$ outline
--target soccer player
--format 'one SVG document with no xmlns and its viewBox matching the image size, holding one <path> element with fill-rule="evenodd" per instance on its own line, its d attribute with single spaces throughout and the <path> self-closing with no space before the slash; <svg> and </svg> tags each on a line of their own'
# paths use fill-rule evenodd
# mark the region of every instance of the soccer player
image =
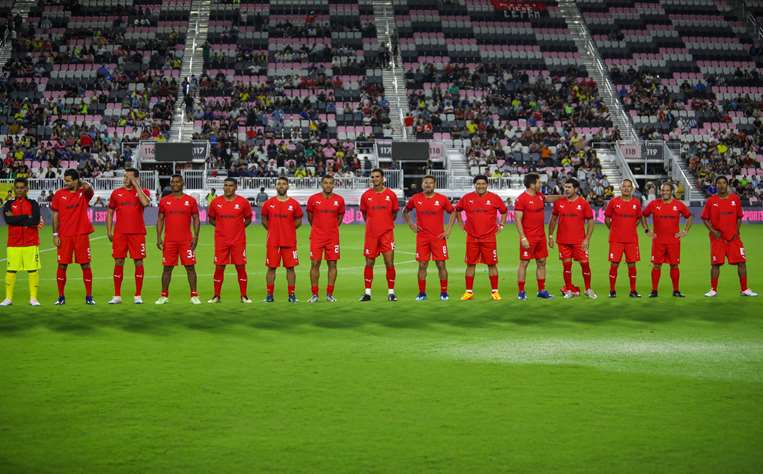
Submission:
<svg viewBox="0 0 763 474">
<path fill-rule="evenodd" d="M 403 215 L 406 223 L 416 234 L 416 259 L 419 265 L 418 272 L 418 281 L 419 291 L 416 301 L 423 301 L 427 299 L 426 288 L 426 276 L 430 259 L 435 261 L 438 271 L 440 283 L 440 300 L 447 301 L 449 297 L 448 292 L 448 272 L 446 266 L 448 255 L 447 241 L 449 237 L 456 219 L 455 210 L 450 201 L 446 196 L 435 192 L 435 178 L 429 175 L 422 178 L 422 192 L 416 194 L 411 197 L 404 208 Z M 444 224 L 444 213 L 450 214 L 449 222 L 446 230 Z M 415 225 L 411 219 L 410 214 L 414 209 L 416 213 L 416 220 Z"/>
<path fill-rule="evenodd" d="M 144 276 L 143 260 L 146 256 L 146 230 L 144 220 L 144 208 L 150 206 L 150 190 L 140 188 L 139 173 L 137 169 L 125 168 L 123 187 L 114 190 L 109 198 L 106 225 L 108 238 L 112 243 L 112 255 L 115 260 L 115 264 L 113 276 L 114 284 L 114 296 L 108 304 L 122 304 L 121 289 L 123 279 L 125 259 L 129 253 L 134 262 L 135 270 L 135 287 L 134 304 L 143 304 L 141 295 Z M 116 225 L 113 224 L 116 216 Z"/>
<path fill-rule="evenodd" d="M 265 302 L 270 303 L 274 301 L 274 286 L 276 270 L 282 263 L 286 269 L 288 297 L 288 303 L 296 303 L 295 289 L 296 277 L 294 267 L 299 264 L 297 249 L 296 229 L 300 227 L 303 216 L 303 212 L 298 202 L 287 195 L 289 184 L 288 179 L 284 177 L 279 177 L 276 182 L 277 195 L 269 199 L 263 204 L 261 212 L 262 224 L 267 231 L 266 267 L 267 267 L 266 277 L 267 293 Z"/>
<path fill-rule="evenodd" d="M 605 211 L 605 224 L 609 229 L 609 260 L 611 264 L 609 274 L 610 287 L 609 298 L 616 298 L 616 282 L 620 263 L 624 253 L 628 270 L 630 289 L 629 297 L 640 298 L 637 288 L 637 275 L 636 264 L 640 259 L 639 242 L 636 228 L 641 224 L 646 233 L 648 229 L 646 220 L 642 215 L 641 201 L 633 196 L 634 186 L 632 180 L 626 179 L 621 182 L 621 196 L 610 200 Z"/>
<path fill-rule="evenodd" d="M 169 300 L 169 287 L 173 271 L 179 260 L 186 270 L 190 291 L 190 303 L 195 304 L 201 304 L 197 290 L 197 282 L 195 249 L 198 243 L 200 228 L 199 210 L 196 200 L 183 192 L 184 184 L 182 176 L 178 175 L 173 175 L 170 180 L 171 193 L 165 196 L 160 200 L 158 218 L 156 227 L 157 239 L 156 247 L 162 251 L 163 259 L 162 288 L 161 295 L 154 304 L 161 305 L 166 304 Z M 163 239 L 162 237 L 165 227 L 166 231 Z"/>
<path fill-rule="evenodd" d="M 236 194 L 237 182 L 234 178 L 225 178 L 223 186 L 223 195 L 215 198 L 210 202 L 208 210 L 208 218 L 211 225 L 215 227 L 215 253 L 214 257 L 215 271 L 213 279 L 214 289 L 214 296 L 207 302 L 212 304 L 219 303 L 226 265 L 231 264 L 235 265 L 237 273 L 240 292 L 240 299 L 241 303 L 249 304 L 253 302 L 247 295 L 247 289 L 248 279 L 246 269 L 246 228 L 251 224 L 253 215 L 251 206 L 248 200 Z"/>
<path fill-rule="evenodd" d="M 360 302 L 370 301 L 374 266 L 377 257 L 382 254 L 386 268 L 386 276 L 388 287 L 388 301 L 397 301 L 395 286 L 396 270 L 394 266 L 394 225 L 399 206 L 398 199 L 394 192 L 385 186 L 383 172 L 379 169 L 373 169 L 370 175 L 372 188 L 364 192 L 360 200 L 360 209 L 366 222 L 364 248 L 365 263 L 364 274 L 365 290 Z"/>
<path fill-rule="evenodd" d="M 40 306 L 38 299 L 40 261 L 39 254 L 39 228 L 41 220 L 38 202 L 27 198 L 28 184 L 26 178 L 15 178 L 14 183 L 15 199 L 6 201 L 3 206 L 3 215 L 8 228 L 7 250 L 6 295 L 0 306 L 8 306 L 12 304 L 17 272 L 22 271 L 27 271 L 30 297 L 29 302 L 30 306 Z"/>
<path fill-rule="evenodd" d="M 551 249 L 555 246 L 554 231 L 558 228 L 556 242 L 559 246 L 559 254 L 563 264 L 563 270 L 564 286 L 561 291 L 565 299 L 569 299 L 579 295 L 581 290 L 572 284 L 572 260 L 578 261 L 581 266 L 585 287 L 585 296 L 595 300 L 597 296 L 591 287 L 591 272 L 589 260 L 588 247 L 594 226 L 593 212 L 587 201 L 579 195 L 579 184 L 576 179 L 570 178 L 563 184 L 564 198 L 555 201 L 549 226 L 548 244 Z"/>
<path fill-rule="evenodd" d="M 58 293 L 58 299 L 55 305 L 65 305 L 66 268 L 74 261 L 81 266 L 86 294 L 86 304 L 95 305 L 92 295 L 92 270 L 90 265 L 91 257 L 89 236 L 94 230 L 88 215 L 89 203 L 95 193 L 88 183 L 81 181 L 78 171 L 70 168 L 64 172 L 64 188 L 57 191 L 51 204 L 52 218 L 53 242 L 57 249 L 58 265 L 57 275 Z"/>
<path fill-rule="evenodd" d="M 334 290 L 337 274 L 337 262 L 340 258 L 339 227 L 342 223 L 345 212 L 345 202 L 341 195 L 333 193 L 334 179 L 331 175 L 325 175 L 321 180 L 322 191 L 313 195 L 308 199 L 307 206 L 308 221 L 311 225 L 310 238 L 310 252 L 311 266 L 310 270 L 311 288 L 311 294 L 310 303 L 315 303 L 319 300 L 318 293 L 319 277 L 321 261 L 325 258 L 328 269 L 326 293 L 326 301 L 335 303 Z"/>
<path fill-rule="evenodd" d="M 741 296 L 759 296 L 748 287 L 747 282 L 746 261 L 744 247 L 740 237 L 741 219 L 743 215 L 742 204 L 738 195 L 729 192 L 727 178 L 723 176 L 718 176 L 715 181 L 717 193 L 706 201 L 701 217 L 709 232 L 711 248 L 711 289 L 704 296 L 714 298 L 717 294 L 718 281 L 721 267 L 727 259 L 729 264 L 736 265 L 740 284 Z"/>
<path fill-rule="evenodd" d="M 520 245 L 519 251 L 520 257 L 518 268 L 518 300 L 527 300 L 525 288 L 526 274 L 530 261 L 534 259 L 536 263 L 536 277 L 538 288 L 537 297 L 547 299 L 553 298 L 545 288 L 546 268 L 546 260 L 548 253 L 544 224 L 545 220 L 545 203 L 553 203 L 561 197 L 557 195 L 542 195 L 540 176 L 535 173 L 528 173 L 524 178 L 525 191 L 517 197 L 514 205 L 515 213 L 515 224 L 519 235 Z"/>
<path fill-rule="evenodd" d="M 491 289 L 491 298 L 496 301 L 501 300 L 498 283 L 497 254 L 496 234 L 503 229 L 506 221 L 508 210 L 503 200 L 496 194 L 488 191 L 488 178 L 483 175 L 477 175 L 473 180 L 475 191 L 468 193 L 461 197 L 456 206 L 457 219 L 461 224 L 467 235 L 465 261 L 466 265 L 465 276 L 465 292 L 461 298 L 462 302 L 473 299 L 474 275 L 477 263 L 483 263 L 487 265 Z M 462 212 L 466 213 L 466 223 L 463 222 Z M 500 220 L 496 223 L 496 213 L 500 213 Z"/>
<path fill-rule="evenodd" d="M 679 284 L 680 275 L 679 268 L 681 239 L 687 235 L 692 224 L 692 215 L 687 206 L 681 201 L 673 198 L 673 185 L 667 181 L 660 185 L 660 199 L 651 200 L 643 212 L 644 217 L 652 216 L 653 224 L 653 231 L 649 234 L 652 238 L 652 250 L 651 261 L 653 265 L 651 274 L 652 286 L 650 298 L 658 297 L 658 287 L 661 274 L 661 268 L 663 263 L 669 264 L 674 297 L 683 298 Z M 685 220 L 684 230 L 680 231 L 679 227 L 681 215 Z"/>
</svg>

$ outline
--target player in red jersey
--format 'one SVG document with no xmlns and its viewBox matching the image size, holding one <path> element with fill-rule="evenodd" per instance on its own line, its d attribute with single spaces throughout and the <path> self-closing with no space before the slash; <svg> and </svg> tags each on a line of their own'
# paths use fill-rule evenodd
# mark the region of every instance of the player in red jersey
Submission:
<svg viewBox="0 0 763 474">
<path fill-rule="evenodd" d="M 251 206 L 248 200 L 236 194 L 237 182 L 234 178 L 225 178 L 223 188 L 223 195 L 213 199 L 208 206 L 208 218 L 211 225 L 215 227 L 215 251 L 214 258 L 215 270 L 213 279 L 214 289 L 214 296 L 207 302 L 212 304 L 219 303 L 226 265 L 233 264 L 236 268 L 240 292 L 240 301 L 248 305 L 253 301 L 247 297 L 247 291 L 248 279 L 246 269 L 246 228 L 251 224 L 253 215 Z"/>
<path fill-rule="evenodd" d="M 723 176 L 718 176 L 715 181 L 717 193 L 706 201 L 702 214 L 702 219 L 709 232 L 711 248 L 711 289 L 704 296 L 714 298 L 717 294 L 718 281 L 721 267 L 727 259 L 729 264 L 736 265 L 740 283 L 740 291 L 742 296 L 758 296 L 747 285 L 746 258 L 743 244 L 740 237 L 741 220 L 743 216 L 742 204 L 738 195 L 729 192 L 727 178 Z"/>
<path fill-rule="evenodd" d="M 633 298 L 641 297 L 636 288 L 637 280 L 636 262 L 640 261 L 640 255 L 637 228 L 640 223 L 646 232 L 648 228 L 646 220 L 642 215 L 641 201 L 633 196 L 634 184 L 630 179 L 624 179 L 621 184 L 621 196 L 610 200 L 605 211 L 605 225 L 610 229 L 609 236 L 609 260 L 611 264 L 609 274 L 610 287 L 609 298 L 616 298 L 616 283 L 619 265 L 624 253 L 628 270 L 630 289 L 629 296 Z"/>
<path fill-rule="evenodd" d="M 144 220 L 144 208 L 150 206 L 150 191 L 146 189 L 141 189 L 138 170 L 134 168 L 125 168 L 123 187 L 114 190 L 110 196 L 106 223 L 107 235 L 112 244 L 112 255 L 115 260 L 115 264 L 113 276 L 114 284 L 114 296 L 108 304 L 122 304 L 121 289 L 123 279 L 125 259 L 128 253 L 134 262 L 135 270 L 135 287 L 134 304 L 143 304 L 141 294 L 144 275 L 143 260 L 146 256 L 146 230 Z M 116 216 L 116 225 L 113 224 Z"/>
<path fill-rule="evenodd" d="M 483 263 L 487 265 L 491 289 L 491 298 L 496 301 L 501 299 L 498 287 L 498 279 L 496 234 L 504 228 L 508 211 L 506 204 L 497 194 L 488 191 L 488 178 L 483 175 L 478 175 L 472 180 L 476 191 L 468 193 L 461 197 L 456 206 L 457 217 L 467 235 L 465 261 L 466 265 L 465 278 L 465 291 L 460 300 L 465 301 L 473 299 L 474 275 L 477 263 Z M 500 219 L 496 225 L 496 213 L 500 213 Z M 462 212 L 466 213 L 466 223 L 463 222 Z"/>
<path fill-rule="evenodd" d="M 572 284 L 572 259 L 578 261 L 581 266 L 585 287 L 585 295 L 592 299 L 596 299 L 598 295 L 591 289 L 591 272 L 589 260 L 588 248 L 594 225 L 593 212 L 587 201 L 578 194 L 579 184 L 576 179 L 570 178 L 564 184 L 564 198 L 560 199 L 554 203 L 549 229 L 548 243 L 550 248 L 554 248 L 554 230 L 558 227 L 556 242 L 559 246 L 559 254 L 563 264 L 563 274 L 565 286 L 561 290 L 566 300 L 579 295 L 581 291 Z"/>
<path fill-rule="evenodd" d="M 91 257 L 89 236 L 94 230 L 89 218 L 89 203 L 94 194 L 92 187 L 80 179 L 79 173 L 72 168 L 64 172 L 64 188 L 56 192 L 51 204 L 53 239 L 58 255 L 58 268 L 57 272 L 58 298 L 55 305 L 64 305 L 67 266 L 74 261 L 81 266 L 86 294 L 86 304 L 95 305 L 92 295 L 92 270 L 90 265 Z"/>
<path fill-rule="evenodd" d="M 302 220 L 303 212 L 298 202 L 287 195 L 289 186 L 288 179 L 284 177 L 279 177 L 276 182 L 277 195 L 264 203 L 261 210 L 262 224 L 267 231 L 267 244 L 266 261 L 267 271 L 266 275 L 267 293 L 265 301 L 269 303 L 274 301 L 273 295 L 276 270 L 282 263 L 286 270 L 288 290 L 288 302 L 296 303 L 295 289 L 296 277 L 294 269 L 299 263 L 297 251 L 297 244 L 296 229 L 300 227 Z"/>
<path fill-rule="evenodd" d="M 422 192 L 412 196 L 405 206 L 403 213 L 405 221 L 416 234 L 416 259 L 419 263 L 418 276 L 419 293 L 415 300 L 422 301 L 427 300 L 426 289 L 426 278 L 427 270 L 430 259 L 434 260 L 437 267 L 440 281 L 440 299 L 444 301 L 448 300 L 448 275 L 446 264 L 448 257 L 447 241 L 449 237 L 456 219 L 455 210 L 450 201 L 446 196 L 435 192 L 435 178 L 429 175 L 422 178 Z M 444 224 L 444 213 L 450 213 L 450 219 L 446 230 Z M 416 213 L 416 224 L 412 222 L 410 214 L 414 209 Z"/>
<path fill-rule="evenodd" d="M 671 183 L 663 182 L 660 188 L 660 199 L 651 200 L 643 212 L 644 217 L 652 216 L 653 224 L 653 231 L 647 234 L 652 236 L 652 248 L 651 261 L 653 265 L 651 274 L 652 286 L 650 298 L 658 297 L 658 287 L 661 274 L 661 267 L 663 263 L 669 264 L 674 297 L 683 298 L 679 285 L 680 274 L 679 270 L 680 256 L 680 240 L 687 235 L 692 224 L 692 215 L 687 206 L 681 201 L 673 198 L 673 187 Z M 683 232 L 679 228 L 681 216 L 686 220 Z"/>
<path fill-rule="evenodd" d="M 190 289 L 190 303 L 195 304 L 202 304 L 198 298 L 195 249 L 198 243 L 200 228 L 200 222 L 198 205 L 195 199 L 183 192 L 184 184 L 182 176 L 178 175 L 172 175 L 170 182 L 171 193 L 160 200 L 158 218 L 156 229 L 157 235 L 157 248 L 163 251 L 162 294 L 155 304 L 166 304 L 169 300 L 169 289 L 172 273 L 179 260 L 186 270 Z M 166 226 L 166 231 L 163 239 L 162 237 Z"/>
<path fill-rule="evenodd" d="M 394 225 L 399 206 L 398 199 L 394 192 L 385 186 L 383 172 L 379 169 L 373 169 L 370 176 L 373 187 L 362 194 L 360 201 L 360 208 L 366 223 L 364 249 L 365 262 L 364 274 L 365 292 L 359 301 L 370 301 L 374 266 L 377 257 L 380 253 L 383 257 L 386 268 L 386 277 L 388 285 L 388 301 L 397 301 L 395 286 L 396 271 L 394 265 Z"/>
<path fill-rule="evenodd" d="M 541 183 L 540 176 L 535 173 L 528 173 L 524 178 L 525 191 L 517 197 L 514 204 L 515 214 L 515 223 L 519 236 L 520 246 L 519 250 L 520 258 L 518 269 L 518 300 L 527 300 L 525 288 L 526 274 L 530 261 L 534 259 L 536 263 L 536 278 L 538 286 L 537 297 L 547 299 L 553 298 L 545 288 L 546 268 L 546 260 L 548 252 L 544 225 L 545 221 L 545 204 L 554 202 L 562 197 L 557 195 L 542 195 L 541 190 Z"/>
<path fill-rule="evenodd" d="M 308 199 L 307 206 L 308 221 L 311 225 L 310 238 L 310 252 L 311 266 L 310 270 L 311 288 L 311 294 L 310 303 L 316 303 L 319 299 L 318 295 L 319 273 L 322 259 L 325 258 L 328 269 L 326 293 L 326 300 L 331 303 L 336 301 L 333 295 L 337 274 L 337 262 L 340 257 L 339 227 L 342 223 L 345 212 L 345 202 L 343 198 L 333 192 L 334 184 L 334 177 L 326 174 L 321 180 L 322 191 L 313 195 Z"/>
</svg>

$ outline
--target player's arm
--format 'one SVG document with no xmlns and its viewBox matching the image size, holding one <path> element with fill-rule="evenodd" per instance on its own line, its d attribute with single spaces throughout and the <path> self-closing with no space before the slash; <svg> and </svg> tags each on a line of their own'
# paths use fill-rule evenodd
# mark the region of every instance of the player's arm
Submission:
<svg viewBox="0 0 763 474">
<path fill-rule="evenodd" d="M 685 220 L 684 229 L 681 231 L 677 233 L 676 237 L 680 239 L 688 235 L 690 229 L 692 225 L 692 215 L 690 214 Z"/>
<path fill-rule="evenodd" d="M 267 214 L 268 213 L 263 212 L 261 215 L 261 220 L 262 226 L 266 229 L 264 230 L 268 230 L 269 222 L 269 218 Z M 265 209 L 264 206 L 263 209 Z"/>
<path fill-rule="evenodd" d="M 10 225 L 19 226 L 27 226 L 27 222 L 30 216 L 25 215 L 21 215 L 17 216 L 13 215 L 11 207 L 11 200 L 5 202 L 3 206 L 3 212 L 6 224 Z"/>
<path fill-rule="evenodd" d="M 549 224 L 548 247 L 553 248 L 554 246 L 554 232 L 555 232 L 558 219 L 557 215 L 552 214 Z"/>
<path fill-rule="evenodd" d="M 158 249 L 163 250 L 163 244 L 162 235 L 164 228 L 164 222 L 165 220 L 163 212 L 159 212 L 156 227 L 156 244 Z"/>
<path fill-rule="evenodd" d="M 593 231 L 595 222 L 593 218 L 589 219 L 586 219 L 586 228 L 585 237 L 582 243 L 584 248 L 587 249 L 589 245 L 591 236 Z"/>
<path fill-rule="evenodd" d="M 704 218 L 703 216 L 703 222 L 705 226 L 708 230 L 716 239 L 720 239 L 721 237 L 721 232 L 713 228 L 712 224 L 709 218 Z"/>
<path fill-rule="evenodd" d="M 141 204 L 144 208 L 150 206 L 150 197 L 146 194 L 145 190 L 141 187 L 140 182 L 138 177 L 133 177 L 132 181 L 132 185 L 136 188 L 136 194 Z"/>
<path fill-rule="evenodd" d="M 544 195 L 544 202 L 552 204 L 563 197 L 563 195 Z"/>
<path fill-rule="evenodd" d="M 59 230 L 60 224 L 59 219 L 59 215 L 58 211 L 52 209 L 51 213 L 52 219 L 51 223 L 52 229 L 53 240 L 55 247 L 60 247 L 61 241 L 59 235 Z"/>
<path fill-rule="evenodd" d="M 88 182 L 82 181 L 81 183 L 81 187 L 84 191 L 84 195 L 87 197 L 88 201 L 94 196 L 94 191 L 92 187 Z"/>
<path fill-rule="evenodd" d="M 523 211 L 515 209 L 515 226 L 518 233 L 521 246 L 525 248 L 529 248 L 529 242 L 527 238 L 524 233 L 522 222 L 523 216 Z"/>
<path fill-rule="evenodd" d="M 611 225 L 612 221 L 611 217 L 606 216 L 605 219 L 605 224 L 608 229 L 611 229 Z"/>
<path fill-rule="evenodd" d="M 442 237 L 442 238 L 447 239 L 448 239 L 457 220 L 457 214 L 458 214 L 454 209 L 454 211 L 450 213 L 450 216 L 448 224 Z"/>
<path fill-rule="evenodd" d="M 113 219 L 114 211 L 110 206 L 107 211 L 106 225 L 107 235 L 109 241 L 113 241 Z"/>
<path fill-rule="evenodd" d="M 403 217 L 406 224 L 414 233 L 417 233 L 418 231 L 416 224 L 414 224 L 411 218 L 410 213 L 411 211 L 407 208 L 409 207 L 405 207 L 403 211 Z"/>
<path fill-rule="evenodd" d="M 298 216 L 300 217 L 295 217 L 294 220 L 295 225 L 295 229 L 298 229 L 302 224 L 302 215 Z"/>
<path fill-rule="evenodd" d="M 30 200 L 30 204 L 32 209 L 32 214 L 28 218 L 26 226 L 31 227 L 38 227 L 42 219 L 39 204 L 34 200 Z"/>
<path fill-rule="evenodd" d="M 193 234 L 192 249 L 195 250 L 197 246 L 199 238 L 200 230 L 200 220 L 199 215 L 200 214 L 196 213 L 192 215 L 192 228 Z"/>
</svg>

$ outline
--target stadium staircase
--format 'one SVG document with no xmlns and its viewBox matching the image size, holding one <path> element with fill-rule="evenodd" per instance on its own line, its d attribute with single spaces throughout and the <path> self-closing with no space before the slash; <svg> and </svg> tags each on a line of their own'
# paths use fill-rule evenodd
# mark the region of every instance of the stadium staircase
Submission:
<svg viewBox="0 0 763 474">
<path fill-rule="evenodd" d="M 203 54 L 203 46 L 207 39 L 211 0 L 194 0 L 190 12 L 185 48 L 179 81 L 181 85 L 178 91 L 178 97 L 176 101 L 174 114 L 170 132 L 170 141 L 176 142 L 183 141 L 190 141 L 193 134 L 194 124 L 192 116 L 186 116 L 182 84 L 183 80 L 192 76 L 201 77 L 204 65 Z"/>
<path fill-rule="evenodd" d="M 376 30 L 379 43 L 388 49 L 392 58 L 391 62 L 383 69 L 383 84 L 386 98 L 389 102 L 392 137 L 396 140 L 401 140 L 407 137 L 404 125 L 404 117 L 409 113 L 406 84 L 399 49 L 393 57 L 392 38 L 395 33 L 395 24 L 392 0 L 375 0 L 373 4 Z"/>
<path fill-rule="evenodd" d="M 573 0 L 559 0 L 559 10 L 564 16 L 588 74 L 598 85 L 599 92 L 609 109 L 612 122 L 618 129 L 623 140 L 638 141 L 639 137 L 618 96 L 617 91 L 609 77 L 603 61 L 594 43 L 577 6 Z M 598 150 L 597 155 L 602 165 L 602 170 L 609 181 L 614 187 L 616 192 L 619 192 L 619 184 L 623 178 L 621 171 L 616 162 L 618 158 L 615 152 Z"/>
<path fill-rule="evenodd" d="M 37 4 L 37 0 L 17 0 L 13 6 L 11 14 L 11 19 L 18 14 L 25 21 L 27 20 L 30 10 Z M 13 48 L 12 43 L 9 39 L 0 50 L 0 71 L 2 69 L 11 57 Z"/>
</svg>

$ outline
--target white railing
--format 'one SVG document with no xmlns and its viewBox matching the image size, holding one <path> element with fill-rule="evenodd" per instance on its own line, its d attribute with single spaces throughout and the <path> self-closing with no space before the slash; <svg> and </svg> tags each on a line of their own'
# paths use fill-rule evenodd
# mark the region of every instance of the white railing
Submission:
<svg viewBox="0 0 763 474">
<path fill-rule="evenodd" d="M 616 160 L 615 158 L 615 163 L 619 170 L 623 179 L 627 179 L 631 181 L 636 189 L 640 188 L 639 187 L 638 183 L 625 157 L 623 156 L 621 147 L 618 145 L 614 145 L 612 148 L 614 149 Z M 636 142 L 636 146 L 640 147 L 640 143 Z"/>
<path fill-rule="evenodd" d="M 184 178 L 186 189 L 201 189 L 205 190 L 213 188 L 221 190 L 226 177 L 222 176 L 211 177 L 206 175 L 202 170 L 184 170 L 182 174 Z M 277 177 L 235 177 L 240 190 L 258 190 L 263 187 L 270 190 L 275 188 Z M 371 186 L 370 177 L 340 177 L 334 176 L 335 189 L 367 189 Z M 320 189 L 321 177 L 313 177 L 297 178 L 289 177 L 289 189 Z M 404 176 L 402 170 L 383 170 L 386 184 L 390 189 L 402 189 Z"/>
<path fill-rule="evenodd" d="M 429 170 L 429 174 L 435 178 L 436 185 L 436 189 L 446 190 L 447 189 L 454 190 L 452 189 L 464 190 L 473 188 L 473 176 L 455 175 L 452 170 Z M 514 175 L 506 177 L 488 177 L 488 184 L 489 188 L 497 190 L 518 189 L 522 189 L 524 185 L 522 176 L 518 175 Z"/>
<path fill-rule="evenodd" d="M 681 167 L 679 155 L 674 154 L 673 150 L 668 147 L 667 144 L 663 144 L 664 147 L 663 152 L 670 162 L 670 174 L 672 179 L 683 184 L 684 190 L 684 194 L 683 199 L 688 205 L 691 200 L 691 193 L 697 191 L 692 183 L 692 182 Z"/>
<path fill-rule="evenodd" d="M 82 178 L 82 181 L 89 183 L 95 191 L 109 191 L 123 186 L 124 179 L 121 175 L 117 177 L 108 177 Z M 46 178 L 44 179 L 28 179 L 29 190 L 34 192 L 41 191 L 56 191 L 64 187 L 64 180 L 61 178 Z M 158 175 L 156 171 L 140 171 L 140 182 L 142 187 L 152 190 L 158 189 Z M 7 184 L 12 184 L 14 179 L 1 179 L 0 183 Z"/>
</svg>

